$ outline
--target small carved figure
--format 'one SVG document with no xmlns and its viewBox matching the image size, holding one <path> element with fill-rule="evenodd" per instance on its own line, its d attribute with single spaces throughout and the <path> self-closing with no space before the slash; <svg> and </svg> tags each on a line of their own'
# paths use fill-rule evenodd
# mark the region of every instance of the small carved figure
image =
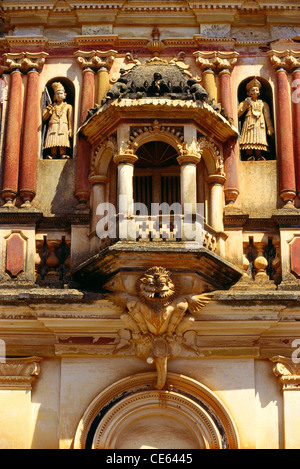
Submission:
<svg viewBox="0 0 300 469">
<path fill-rule="evenodd" d="M 165 82 L 162 78 L 162 76 L 160 73 L 156 72 L 155 74 L 154 72 L 153 80 L 147 91 L 148 95 L 153 95 L 160 96 L 165 94 L 163 93 L 166 93 L 170 92 L 170 84 Z"/>
<path fill-rule="evenodd" d="M 106 97 L 106 101 L 117 99 L 127 91 L 127 83 L 126 72 L 124 69 L 120 69 L 120 76 L 116 83 L 111 87 L 107 93 Z"/>
<path fill-rule="evenodd" d="M 240 140 L 240 149 L 246 151 L 247 158 L 249 161 L 257 159 L 258 160 L 262 160 L 266 159 L 261 155 L 262 151 L 269 151 L 269 146 L 266 135 L 273 136 L 274 130 L 271 119 L 270 110 L 267 103 L 258 98 L 260 94 L 261 84 L 259 80 L 255 77 L 246 86 L 248 97 L 238 106 L 238 116 L 239 118 L 246 113 L 245 120 L 242 129 Z"/>
<path fill-rule="evenodd" d="M 208 95 L 207 91 L 203 88 L 195 78 L 190 78 L 187 82 L 187 83 L 190 88 L 189 87 L 189 92 L 192 96 L 194 100 L 207 101 L 208 99 Z"/>
<path fill-rule="evenodd" d="M 73 107 L 65 101 L 66 95 L 63 85 L 59 82 L 56 82 L 51 85 L 54 91 L 54 103 L 47 106 L 43 114 L 43 121 L 47 121 L 49 118 L 48 128 L 44 145 L 44 149 L 50 149 L 50 154 L 46 155 L 46 159 L 60 158 L 65 159 L 69 158 L 66 149 L 71 147 L 70 142 L 70 138 L 72 138 L 73 126 Z"/>
</svg>

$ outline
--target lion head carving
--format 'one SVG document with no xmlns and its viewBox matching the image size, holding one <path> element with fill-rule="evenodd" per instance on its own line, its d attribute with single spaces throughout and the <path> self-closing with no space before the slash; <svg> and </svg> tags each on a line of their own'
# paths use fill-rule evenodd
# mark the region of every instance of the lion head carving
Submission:
<svg viewBox="0 0 300 469">
<path fill-rule="evenodd" d="M 148 269 L 140 279 L 138 284 L 138 288 L 139 292 L 141 298 L 153 304 L 157 303 L 161 304 L 161 303 L 165 304 L 172 299 L 175 293 L 175 286 L 170 276 L 170 274 L 165 268 L 161 267 L 154 267 L 149 269 Z"/>
</svg>

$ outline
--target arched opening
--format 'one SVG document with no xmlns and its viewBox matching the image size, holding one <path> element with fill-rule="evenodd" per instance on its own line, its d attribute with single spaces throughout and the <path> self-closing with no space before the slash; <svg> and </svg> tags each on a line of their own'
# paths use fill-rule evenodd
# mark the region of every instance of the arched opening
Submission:
<svg viewBox="0 0 300 469">
<path fill-rule="evenodd" d="M 177 202 L 180 203 L 180 167 L 177 161 L 178 153 L 174 147 L 167 142 L 155 140 L 156 141 L 150 141 L 140 146 L 136 152 L 136 154 L 139 158 L 135 164 L 133 185 L 134 201 L 146 205 L 149 214 L 151 211 L 151 203 L 166 203 L 170 205 Z"/>
<path fill-rule="evenodd" d="M 53 87 L 53 83 L 60 83 L 65 92 L 64 103 L 70 106 L 68 107 L 63 105 L 63 109 L 59 111 L 57 117 L 64 121 L 63 125 L 57 123 L 58 130 L 56 133 L 61 135 L 65 132 L 65 139 L 63 143 L 66 143 L 65 147 L 64 158 L 72 158 L 73 154 L 73 131 L 74 133 L 73 124 L 74 107 L 75 97 L 75 88 L 73 83 L 66 77 L 55 77 L 48 81 L 44 90 L 42 108 L 42 116 L 44 116 L 47 106 L 53 106 L 55 99 L 55 91 Z M 53 113 L 53 112 L 46 118 L 48 116 L 43 117 L 42 133 L 41 146 L 41 154 L 43 159 L 55 159 L 60 158 L 58 150 L 57 152 L 57 156 L 51 156 L 51 143 L 47 142 L 49 127 Z M 63 126 L 65 123 L 65 129 Z"/>
<path fill-rule="evenodd" d="M 238 449 L 239 441 L 235 425 L 226 407 L 212 391 L 202 384 L 186 376 L 173 373 L 169 373 L 167 377 L 167 389 L 159 391 L 152 388 L 156 378 L 155 373 L 150 372 L 127 377 L 115 383 L 103 391 L 93 400 L 84 413 L 79 423 L 74 440 L 74 449 L 124 449 L 135 448 L 140 449 L 148 447 L 158 449 Z"/>
<path fill-rule="evenodd" d="M 259 100 L 263 101 L 267 105 L 265 110 L 269 113 L 271 121 L 274 127 L 273 97 L 272 89 L 268 81 L 261 77 L 257 77 L 257 78 L 261 85 L 260 89 Z M 261 153 L 262 159 L 269 160 L 276 160 L 276 148 L 274 135 L 270 137 L 267 132 L 268 128 L 266 121 L 266 117 L 264 115 L 263 119 L 266 125 L 266 130 L 267 150 L 262 150 Z M 256 77 L 248 77 L 241 82 L 238 88 L 238 101 L 239 105 L 249 98 L 247 87 L 247 85 Z M 247 109 L 243 114 L 239 116 L 239 132 L 241 136 L 247 116 Z M 244 162 L 249 159 L 245 149 L 241 148 L 240 153 L 241 158 Z M 257 124 L 259 124 L 259 119 L 257 119 Z"/>
</svg>

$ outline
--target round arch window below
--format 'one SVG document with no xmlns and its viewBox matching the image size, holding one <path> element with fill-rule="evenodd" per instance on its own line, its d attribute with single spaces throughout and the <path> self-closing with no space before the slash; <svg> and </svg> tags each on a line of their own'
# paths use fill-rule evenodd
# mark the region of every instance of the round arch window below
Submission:
<svg viewBox="0 0 300 469">
<path fill-rule="evenodd" d="M 156 373 L 142 373 L 122 379 L 100 393 L 87 408 L 78 426 L 74 441 L 74 449 L 237 449 L 239 445 L 238 437 L 234 422 L 225 406 L 213 392 L 199 382 L 185 376 L 169 373 L 167 379 L 167 387 L 163 390 L 154 389 L 156 378 Z"/>
</svg>

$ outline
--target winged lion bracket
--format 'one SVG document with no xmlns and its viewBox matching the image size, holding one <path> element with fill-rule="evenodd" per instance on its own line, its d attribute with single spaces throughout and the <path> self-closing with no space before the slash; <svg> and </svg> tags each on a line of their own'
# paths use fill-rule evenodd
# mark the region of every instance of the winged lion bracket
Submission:
<svg viewBox="0 0 300 469">
<path fill-rule="evenodd" d="M 121 318 L 131 332 L 131 340 L 134 345 L 135 353 L 138 357 L 143 358 L 149 363 L 156 363 L 157 377 L 156 389 L 163 389 L 166 382 L 168 359 L 179 355 L 184 341 L 183 335 L 192 325 L 194 321 L 193 315 L 201 310 L 211 299 L 211 294 L 181 294 L 178 290 L 170 272 L 163 267 L 157 266 L 148 269 L 138 280 L 136 286 L 136 295 L 129 294 L 125 291 L 115 291 L 106 295 L 113 302 L 124 309 Z M 105 287 L 109 290 L 111 286 L 109 282 Z"/>
</svg>

